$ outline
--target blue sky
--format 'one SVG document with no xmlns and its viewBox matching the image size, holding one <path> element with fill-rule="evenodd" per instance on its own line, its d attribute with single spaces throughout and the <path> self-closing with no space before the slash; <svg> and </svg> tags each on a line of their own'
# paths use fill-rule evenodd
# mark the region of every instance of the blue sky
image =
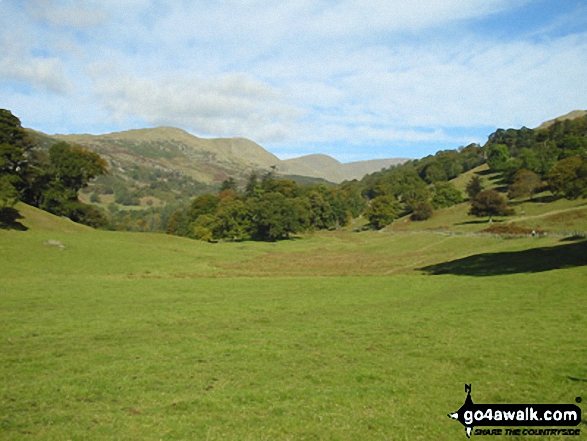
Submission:
<svg viewBox="0 0 587 441">
<path fill-rule="evenodd" d="M 248 137 L 283 159 L 311 153 L 326 153 L 342 161 L 392 157 L 417 158 L 474 142 L 483 143 L 496 128 L 532 126 L 575 109 L 587 109 L 587 2 L 583 0 L 298 0 L 198 1 L 126 0 L 0 0 L 0 107 L 10 109 L 26 126 L 48 133 L 100 133 L 163 125 L 179 127 L 199 137 Z"/>
</svg>

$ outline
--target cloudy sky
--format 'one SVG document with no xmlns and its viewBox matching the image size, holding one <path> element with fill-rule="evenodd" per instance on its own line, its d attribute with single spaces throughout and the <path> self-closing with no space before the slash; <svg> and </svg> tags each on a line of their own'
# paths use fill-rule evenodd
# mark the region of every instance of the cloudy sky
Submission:
<svg viewBox="0 0 587 441">
<path fill-rule="evenodd" d="M 206 1 L 192 0 L 0 0 L 0 108 L 10 109 L 24 125 L 47 133 L 99 133 L 163 125 L 179 127 L 199 137 L 248 137 L 283 159 L 311 153 L 326 153 L 342 161 L 392 157 L 420 157 L 474 142 L 483 143 L 497 127 L 534 127 L 546 120 L 576 109 L 587 109 L 587 2 L 580 0 L 225 0 Z"/>
</svg>

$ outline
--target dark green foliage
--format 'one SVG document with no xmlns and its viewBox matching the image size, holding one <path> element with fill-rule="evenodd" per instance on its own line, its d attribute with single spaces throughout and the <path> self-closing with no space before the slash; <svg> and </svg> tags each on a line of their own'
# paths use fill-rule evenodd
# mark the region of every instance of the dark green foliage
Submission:
<svg viewBox="0 0 587 441">
<path fill-rule="evenodd" d="M 20 120 L 9 111 L 4 109 L 0 109 L 0 177 L 3 177 L 0 192 L 0 203 L 15 205 L 14 198 L 16 192 L 18 201 L 26 186 L 26 174 L 29 163 L 30 151 L 32 147 L 32 142 L 23 128 L 22 128 Z"/>
<path fill-rule="evenodd" d="M 260 178 L 255 171 L 248 179 L 244 194 L 240 194 L 229 185 L 217 195 L 207 194 L 197 197 L 187 209 L 178 209 L 169 219 L 167 226 L 167 233 L 206 240 L 245 240 L 250 239 L 272 241 L 287 239 L 293 234 L 304 230 L 331 229 L 346 225 L 352 217 L 360 215 L 366 203 L 361 196 L 358 187 L 348 182 L 338 187 L 328 187 L 323 184 L 311 186 L 302 186 L 288 179 L 277 179 L 271 171 Z"/>
<path fill-rule="evenodd" d="M 301 231 L 303 227 L 304 207 L 302 201 L 298 199 L 288 199 L 283 194 L 271 192 L 263 195 L 250 201 L 251 231 L 251 236 L 256 239 L 261 240 L 272 241 L 289 238 L 291 234 Z"/>
<path fill-rule="evenodd" d="M 562 158 L 566 158 L 574 156 L 579 156 L 587 154 L 587 138 L 584 136 L 571 135 L 567 135 L 559 142 L 557 146 L 561 151 L 559 157 Z"/>
<path fill-rule="evenodd" d="M 107 164 L 98 154 L 76 146 L 71 146 L 63 142 L 52 145 L 49 150 L 50 166 L 51 172 L 55 180 L 59 181 L 65 188 L 70 189 L 76 192 L 87 185 L 91 180 L 97 176 L 105 173 L 107 169 Z"/>
<path fill-rule="evenodd" d="M 10 176 L 6 175 L 0 175 L 0 210 L 13 207 L 17 203 L 19 199 L 19 194 L 11 181 Z"/>
<path fill-rule="evenodd" d="M 193 201 L 188 209 L 187 213 L 190 218 L 195 219 L 201 215 L 213 215 L 215 212 L 218 205 L 219 201 L 218 197 L 213 195 L 207 194 L 199 196 Z"/>
<path fill-rule="evenodd" d="M 472 177 L 468 184 L 467 183 L 466 190 L 467 194 L 469 197 L 471 199 L 478 195 L 483 189 L 483 183 L 481 177 L 476 174 L 472 176 Z"/>
<path fill-rule="evenodd" d="M 211 231 L 212 237 L 233 240 L 244 240 L 250 238 L 250 233 L 251 229 L 249 212 L 244 202 L 237 197 L 225 197 L 219 202 L 211 224 Z"/>
<path fill-rule="evenodd" d="M 506 216 L 512 214 L 512 210 L 508 206 L 507 199 L 497 191 L 492 189 L 489 189 L 481 192 L 471 200 L 471 207 L 469 214 L 479 217 L 484 217 L 488 215 L 490 222 L 493 216 Z"/>
</svg>

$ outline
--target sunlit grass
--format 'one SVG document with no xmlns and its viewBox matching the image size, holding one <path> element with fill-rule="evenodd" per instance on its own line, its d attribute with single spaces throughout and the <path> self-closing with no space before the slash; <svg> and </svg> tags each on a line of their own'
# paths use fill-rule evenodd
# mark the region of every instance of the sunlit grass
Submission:
<svg viewBox="0 0 587 441">
<path fill-rule="evenodd" d="M 445 416 L 464 404 L 463 384 L 472 383 L 475 402 L 573 403 L 576 397 L 587 397 L 587 360 L 585 290 L 587 275 L 580 254 L 572 267 L 538 272 L 491 276 L 423 275 L 421 268 L 474 255 L 506 253 L 513 260 L 517 252 L 538 247 L 561 247 L 560 238 L 525 238 L 506 240 L 488 237 L 445 236 L 434 233 L 328 232 L 277 243 L 206 243 L 162 235 L 94 231 L 24 207 L 26 231 L 0 231 L 0 438 L 49 440 L 126 439 L 294 440 L 307 439 L 342 440 L 464 440 L 464 428 Z"/>
</svg>

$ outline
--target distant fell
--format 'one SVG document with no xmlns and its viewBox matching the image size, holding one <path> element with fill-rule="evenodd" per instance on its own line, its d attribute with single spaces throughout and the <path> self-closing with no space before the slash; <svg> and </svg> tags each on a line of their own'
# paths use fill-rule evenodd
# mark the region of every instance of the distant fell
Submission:
<svg viewBox="0 0 587 441">
<path fill-rule="evenodd" d="M 132 162 L 181 172 L 207 184 L 220 182 L 230 176 L 238 178 L 254 169 L 268 169 L 281 160 L 252 141 L 242 138 L 225 138 L 207 139 L 196 137 L 181 129 L 169 127 L 155 127 L 157 128 L 131 130 L 101 135 L 55 135 L 54 138 L 68 142 L 80 144 L 98 152 L 112 163 L 132 161 Z"/>
<path fill-rule="evenodd" d="M 335 183 L 339 183 L 345 180 L 361 179 L 367 174 L 373 173 L 387 167 L 405 162 L 407 159 L 401 158 L 379 159 L 346 163 L 341 163 L 335 159 L 327 155 L 321 154 L 313 154 L 282 161 L 280 165 L 280 169 L 288 173 L 323 178 Z"/>
<path fill-rule="evenodd" d="M 548 127 L 552 126 L 555 122 L 560 121 L 579 118 L 583 117 L 587 115 L 587 110 L 575 110 L 563 115 L 558 117 L 551 120 L 546 121 L 536 128 L 540 130 L 548 128 Z"/>
<path fill-rule="evenodd" d="M 278 174 L 291 176 L 295 175 L 325 180 L 335 183 L 339 183 L 345 180 L 360 179 L 366 174 L 372 173 L 386 167 L 407 161 L 404 159 L 380 159 L 347 163 L 342 163 L 327 155 L 321 154 L 313 154 L 294 159 L 282 160 L 251 140 L 244 138 L 216 138 L 208 139 L 196 137 L 181 129 L 170 127 L 155 127 L 157 128 L 138 129 L 99 135 L 80 134 L 72 135 L 53 135 L 53 139 L 79 144 L 96 151 L 119 169 L 124 169 L 131 165 L 154 167 L 169 171 L 178 171 L 208 185 L 215 185 L 228 178 L 242 179 L 254 170 L 275 170 Z"/>
</svg>

